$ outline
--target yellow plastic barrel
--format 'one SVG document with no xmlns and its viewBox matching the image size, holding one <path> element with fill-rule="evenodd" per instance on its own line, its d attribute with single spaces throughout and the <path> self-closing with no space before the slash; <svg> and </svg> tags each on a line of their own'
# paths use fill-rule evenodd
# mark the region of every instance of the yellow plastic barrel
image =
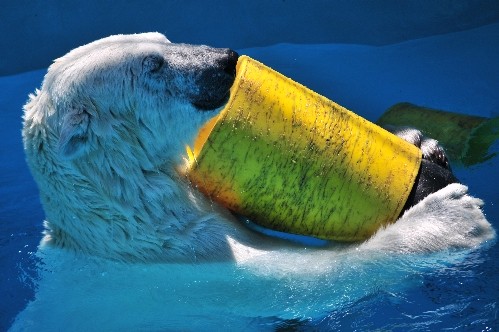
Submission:
<svg viewBox="0 0 499 332">
<path fill-rule="evenodd" d="M 191 164 L 187 175 L 195 186 L 215 201 L 265 227 L 280 231 L 342 241 L 364 240 L 372 235 L 379 227 L 396 221 L 410 193 L 420 166 L 421 152 L 418 148 L 247 56 L 241 56 L 237 65 L 237 74 L 226 107 L 203 127 L 192 148 L 187 148 Z"/>
</svg>

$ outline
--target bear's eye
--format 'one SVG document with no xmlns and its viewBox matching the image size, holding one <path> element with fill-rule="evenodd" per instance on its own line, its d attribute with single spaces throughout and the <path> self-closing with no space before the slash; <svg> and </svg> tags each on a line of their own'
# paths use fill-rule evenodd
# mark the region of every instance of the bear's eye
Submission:
<svg viewBox="0 0 499 332">
<path fill-rule="evenodd" d="M 153 73 L 159 71 L 165 62 L 163 57 L 159 55 L 150 55 L 146 57 L 145 57 L 142 64 L 145 71 L 147 71 Z"/>
</svg>

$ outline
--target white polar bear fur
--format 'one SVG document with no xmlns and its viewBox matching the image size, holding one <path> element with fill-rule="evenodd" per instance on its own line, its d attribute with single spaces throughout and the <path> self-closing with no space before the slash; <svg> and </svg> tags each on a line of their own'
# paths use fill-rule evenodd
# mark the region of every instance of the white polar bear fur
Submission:
<svg viewBox="0 0 499 332">
<path fill-rule="evenodd" d="M 203 123 L 217 111 L 200 111 L 185 99 L 184 90 L 193 89 L 192 82 L 178 74 L 178 66 L 171 65 L 169 79 L 152 80 L 145 73 L 147 66 L 154 66 L 154 59 L 169 53 L 170 42 L 158 32 L 144 34 L 111 36 L 75 49 L 51 65 L 41 87 L 25 106 L 23 137 L 27 160 L 39 188 L 46 215 L 47 242 L 83 253 L 124 261 L 200 261 L 235 260 L 243 264 L 279 252 L 286 256 L 305 253 L 300 246 L 265 236 L 246 228 L 228 213 L 194 190 L 180 173 L 186 144 L 190 144 Z M 468 196 L 466 186 L 453 184 L 428 197 L 406 212 L 398 222 L 380 231 L 371 239 L 357 246 L 359 250 L 407 252 L 435 251 L 450 248 L 472 248 L 493 237 L 495 233 L 481 211 L 481 200 Z M 332 245 L 319 250 L 340 250 L 344 245 Z M 192 63 L 193 68 L 204 64 Z M 166 89 L 172 93 L 158 93 Z"/>
</svg>

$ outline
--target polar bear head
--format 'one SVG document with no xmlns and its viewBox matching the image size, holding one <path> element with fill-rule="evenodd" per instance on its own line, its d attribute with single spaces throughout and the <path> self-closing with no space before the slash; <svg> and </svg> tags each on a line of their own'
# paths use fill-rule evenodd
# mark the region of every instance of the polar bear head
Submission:
<svg viewBox="0 0 499 332">
<path fill-rule="evenodd" d="M 213 211 L 212 206 L 203 207 L 176 170 L 185 151 L 185 145 L 190 143 L 202 124 L 227 101 L 230 87 L 233 83 L 238 54 L 231 50 L 171 43 L 160 33 L 111 36 L 77 48 L 55 61 L 48 70 L 41 88 L 33 95 L 25 106 L 23 137 L 28 164 L 38 184 L 46 215 L 50 242 L 66 247 L 112 257 L 147 259 L 151 256 L 181 258 L 191 255 L 198 256 L 213 251 L 221 252 L 217 227 L 227 227 L 205 221 Z"/>
<path fill-rule="evenodd" d="M 59 59 L 50 67 L 43 84 L 41 95 L 50 100 L 53 112 L 45 116 L 58 131 L 58 152 L 69 159 L 111 143 L 109 138 L 118 134 L 125 134 L 119 139 L 124 139 L 128 134 L 139 135 L 152 157 L 178 155 L 179 140 L 193 135 L 200 123 L 204 122 L 209 113 L 202 114 L 201 110 L 211 110 L 221 106 L 228 97 L 228 91 L 234 79 L 237 54 L 230 50 L 170 43 L 164 36 L 158 33 L 111 36 L 78 48 Z"/>
</svg>

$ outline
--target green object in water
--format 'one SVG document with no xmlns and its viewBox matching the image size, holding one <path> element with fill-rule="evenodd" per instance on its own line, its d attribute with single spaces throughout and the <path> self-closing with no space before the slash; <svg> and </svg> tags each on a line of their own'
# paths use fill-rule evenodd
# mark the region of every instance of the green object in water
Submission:
<svg viewBox="0 0 499 332">
<path fill-rule="evenodd" d="M 499 137 L 499 117 L 488 118 L 455 113 L 427 108 L 408 103 L 398 103 L 387 110 L 376 123 L 382 126 L 390 125 L 395 126 L 408 126 L 416 128 L 420 130 L 426 135 L 437 140 L 445 149 L 451 161 L 462 163 L 465 167 L 484 162 L 497 154 L 488 152 L 492 145 Z"/>
</svg>

